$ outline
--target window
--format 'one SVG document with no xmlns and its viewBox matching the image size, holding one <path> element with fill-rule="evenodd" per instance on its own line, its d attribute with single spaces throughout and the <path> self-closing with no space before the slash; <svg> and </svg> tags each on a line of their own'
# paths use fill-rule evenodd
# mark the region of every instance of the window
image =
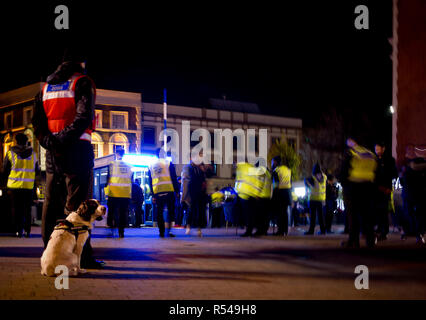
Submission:
<svg viewBox="0 0 426 320">
<path fill-rule="evenodd" d="M 143 130 L 143 143 L 147 145 L 156 145 L 156 139 L 155 128 L 153 127 L 144 127 Z"/>
<path fill-rule="evenodd" d="M 111 111 L 111 129 L 128 129 L 128 113 L 126 112 Z"/>
<path fill-rule="evenodd" d="M 3 146 L 3 157 L 4 159 L 7 153 L 10 149 L 12 145 L 13 140 L 11 135 L 9 134 L 8 134 L 4 137 Z"/>
<path fill-rule="evenodd" d="M 10 112 L 6 112 L 4 115 L 4 129 L 7 130 L 12 129 L 13 123 L 13 114 L 11 110 Z"/>
<path fill-rule="evenodd" d="M 25 107 L 23 110 L 23 125 L 26 126 L 30 125 L 31 123 L 32 116 L 33 112 L 31 105 L 30 107 Z"/>
<path fill-rule="evenodd" d="M 95 110 L 95 118 L 96 128 L 102 128 L 102 110 Z"/>
<path fill-rule="evenodd" d="M 103 146 L 104 144 L 102 139 L 100 135 L 96 133 L 93 132 L 91 136 L 92 136 L 92 144 L 95 157 L 95 158 L 102 157 L 103 155 Z"/>
<path fill-rule="evenodd" d="M 122 149 L 126 151 L 124 152 L 128 152 L 129 148 L 129 143 L 126 135 L 121 133 L 116 133 L 112 135 L 109 141 L 109 150 L 110 154 L 111 154 L 115 153 L 117 149 Z"/>
</svg>

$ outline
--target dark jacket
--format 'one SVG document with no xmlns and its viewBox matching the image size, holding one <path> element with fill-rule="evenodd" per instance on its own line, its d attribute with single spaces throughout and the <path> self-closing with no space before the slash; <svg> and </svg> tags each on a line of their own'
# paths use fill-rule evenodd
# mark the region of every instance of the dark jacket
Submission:
<svg viewBox="0 0 426 320">
<path fill-rule="evenodd" d="M 195 202 L 205 201 L 207 196 L 206 189 L 206 177 L 204 172 L 199 165 L 196 165 L 192 162 L 183 167 L 181 177 L 182 177 L 181 190 L 182 193 L 181 202 L 186 202 L 189 206 Z"/>
<path fill-rule="evenodd" d="M 11 148 L 11 150 L 17 154 L 21 158 L 25 159 L 31 156 L 33 150 L 31 147 L 18 145 Z M 10 173 L 12 167 L 12 163 L 9 160 L 7 156 L 6 155 L 3 162 L 2 179 L 4 182 L 4 184 L 7 184 L 7 180 Z M 35 166 L 36 175 L 39 175 L 40 172 L 39 167 L 37 161 L 36 163 L 36 168 Z"/>
<path fill-rule="evenodd" d="M 142 189 L 138 184 L 134 182 L 132 185 L 131 191 L 132 191 L 131 199 L 133 203 L 142 203 L 144 200 L 144 194 Z"/>
<path fill-rule="evenodd" d="M 383 155 L 381 158 L 377 157 L 377 166 L 376 171 L 375 182 L 379 189 L 380 190 L 387 189 L 388 191 L 392 190 L 392 180 L 398 177 L 398 173 L 396 168 L 395 159 L 390 156 Z"/>
<path fill-rule="evenodd" d="M 90 142 L 78 139 L 92 123 L 94 117 L 95 95 L 95 89 L 91 80 L 87 77 L 83 77 L 76 82 L 75 93 L 76 115 L 73 122 L 58 133 L 54 135 L 49 131 L 46 116 L 43 105 L 41 92 L 36 96 L 35 100 L 34 115 L 32 121 L 35 134 L 40 142 L 41 146 L 47 150 L 46 155 L 46 170 L 50 173 L 64 173 L 73 174 L 86 172 L 93 168 L 94 162 L 94 155 L 92 146 Z M 82 73 L 83 71 L 79 65 L 71 62 L 63 62 L 54 73 L 47 78 L 47 84 L 57 84 L 65 82 L 75 73 Z"/>
</svg>

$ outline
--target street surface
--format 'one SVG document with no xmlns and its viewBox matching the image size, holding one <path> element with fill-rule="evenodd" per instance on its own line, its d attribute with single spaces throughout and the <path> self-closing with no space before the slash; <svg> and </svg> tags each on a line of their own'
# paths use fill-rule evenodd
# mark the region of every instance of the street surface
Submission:
<svg viewBox="0 0 426 320">
<path fill-rule="evenodd" d="M 224 299 L 267 299 L 426 299 L 426 249 L 416 246 L 414 237 L 402 242 L 396 232 L 388 240 L 379 244 L 375 249 L 342 249 L 339 243 L 347 237 L 339 233 L 325 236 L 303 236 L 304 227 L 291 228 L 290 237 L 282 238 L 271 236 L 259 238 L 241 238 L 236 236 L 236 228 L 204 229 L 204 237 L 198 238 L 195 231 L 187 236 L 184 229 L 175 229 L 176 238 L 160 239 L 156 228 L 126 229 L 124 239 L 110 238 L 110 230 L 103 228 L 94 228 L 92 241 L 96 257 L 108 263 L 103 270 L 88 270 L 87 274 L 69 280 L 69 290 L 59 290 L 55 288 L 55 278 L 40 276 L 40 259 L 42 252 L 42 243 L 39 227 L 33 227 L 32 237 L 19 239 L 4 235 L 0 236 L 0 299 L 111 299 L 116 300 L 139 299 L 189 299 L 193 300 Z M 366 265 L 369 271 L 369 290 L 356 290 L 354 283 L 357 276 L 354 272 L 357 265 Z M 244 230 L 238 229 L 238 233 L 242 234 Z M 334 229 L 341 231 L 341 226 Z"/>
</svg>

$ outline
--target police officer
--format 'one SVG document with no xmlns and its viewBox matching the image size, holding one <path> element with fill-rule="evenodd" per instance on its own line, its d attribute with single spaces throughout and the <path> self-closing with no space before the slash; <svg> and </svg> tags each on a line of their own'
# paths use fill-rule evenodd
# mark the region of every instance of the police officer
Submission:
<svg viewBox="0 0 426 320">
<path fill-rule="evenodd" d="M 359 247 L 359 235 L 362 225 L 362 230 L 366 238 L 366 243 L 368 247 L 374 247 L 376 240 L 374 233 L 374 227 L 373 204 L 375 172 L 377 164 L 375 155 L 370 151 L 356 143 L 352 138 L 348 138 L 346 143 L 347 147 L 342 165 L 341 179 L 343 188 L 346 213 L 348 225 L 349 238 L 347 242 L 342 243 L 343 246 L 352 248 Z"/>
<path fill-rule="evenodd" d="M 246 227 L 246 231 L 240 236 L 245 237 L 253 236 L 252 235 L 255 222 L 255 216 L 257 208 L 257 200 L 262 190 L 262 184 L 259 175 L 259 170 L 251 164 L 246 162 L 242 162 L 237 164 L 235 189 L 236 189 L 240 202 L 243 216 L 244 215 Z"/>
<path fill-rule="evenodd" d="M 281 164 L 281 160 L 280 156 L 277 156 L 272 159 L 271 167 L 273 172 L 273 192 L 272 199 L 274 207 L 274 210 L 277 216 L 278 231 L 274 235 L 284 236 L 288 234 L 288 208 L 291 203 L 291 170 L 285 165 Z"/>
<path fill-rule="evenodd" d="M 175 205 L 176 197 L 175 193 L 179 191 L 179 188 L 175 168 L 172 162 L 160 156 L 165 153 L 159 148 L 157 151 L 157 159 L 149 168 L 148 175 L 150 188 L 153 194 L 152 198 L 154 209 L 154 217 L 156 217 L 158 225 L 160 237 L 175 237 L 170 231 L 172 221 L 174 221 L 175 211 Z M 164 218 L 164 211 L 167 206 L 167 215 L 165 220 Z"/>
<path fill-rule="evenodd" d="M 115 154 L 116 156 L 116 160 L 111 162 L 109 166 L 108 183 L 106 187 L 107 189 L 106 195 L 108 196 L 108 224 L 113 228 L 118 226 L 119 235 L 120 239 L 124 237 L 124 230 L 127 222 L 127 218 L 131 196 L 132 184 L 132 178 L 133 174 L 130 167 L 122 160 L 124 153 L 123 149 L 118 148 Z"/>
<path fill-rule="evenodd" d="M 26 145 L 28 140 L 27 136 L 22 133 L 18 133 L 15 138 L 17 145 L 11 148 L 7 153 L 3 163 L 3 173 L 7 178 L 7 186 L 11 201 L 12 218 L 14 223 L 15 232 L 17 237 L 23 237 L 23 230 L 25 230 L 25 236 L 29 238 L 31 229 L 31 205 L 33 197 L 33 192 L 35 177 L 39 171 L 36 156 L 32 148 Z"/>
<path fill-rule="evenodd" d="M 316 217 L 318 217 L 320 228 L 320 234 L 324 235 L 326 231 L 324 219 L 325 210 L 326 190 L 326 186 L 327 176 L 322 172 L 319 164 L 316 163 L 313 169 L 312 176 L 306 179 L 305 180 L 305 184 L 309 192 L 309 207 L 311 216 L 310 219 L 310 226 L 309 230 L 304 235 L 313 235 L 315 230 L 316 222 Z"/>
<path fill-rule="evenodd" d="M 42 91 L 37 97 L 32 122 L 36 136 L 40 142 L 41 146 L 46 149 L 46 190 L 42 218 L 42 236 L 45 248 L 56 224 L 57 219 L 64 219 L 65 215 L 76 210 L 83 201 L 92 197 L 94 155 L 91 143 L 91 134 L 94 122 L 94 112 L 96 88 L 93 81 L 84 74 L 85 56 L 73 48 L 66 52 L 62 63 L 53 74 L 48 77 Z M 95 260 L 92 255 L 92 249 L 89 238 L 86 242 L 82 253 L 81 268 L 102 268 L 103 262 Z"/>
<path fill-rule="evenodd" d="M 269 227 L 269 223 L 271 219 L 270 215 L 271 209 L 272 182 L 272 177 L 270 171 L 264 166 L 260 166 L 259 171 L 259 178 L 261 182 L 261 191 L 259 195 L 258 203 L 257 208 L 258 208 L 256 218 L 256 223 L 257 229 L 254 236 L 258 236 L 267 235 Z"/>
</svg>

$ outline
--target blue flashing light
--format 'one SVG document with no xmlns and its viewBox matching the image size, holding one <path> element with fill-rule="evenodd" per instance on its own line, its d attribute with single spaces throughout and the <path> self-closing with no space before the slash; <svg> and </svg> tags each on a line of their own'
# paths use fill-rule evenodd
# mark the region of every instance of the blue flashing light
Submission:
<svg viewBox="0 0 426 320">
<path fill-rule="evenodd" d="M 123 157 L 123 161 L 132 166 L 137 167 L 148 167 L 152 164 L 156 162 L 158 159 L 155 155 L 145 154 L 125 154 Z M 170 161 L 172 161 L 172 157 L 167 157 L 166 159 Z"/>
</svg>

